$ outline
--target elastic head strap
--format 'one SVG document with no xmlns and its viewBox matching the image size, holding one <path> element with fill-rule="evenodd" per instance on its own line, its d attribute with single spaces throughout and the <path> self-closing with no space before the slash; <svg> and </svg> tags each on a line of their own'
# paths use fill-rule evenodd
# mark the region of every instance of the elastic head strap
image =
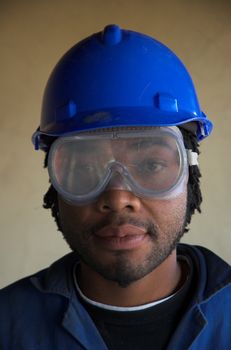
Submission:
<svg viewBox="0 0 231 350">
<path fill-rule="evenodd" d="M 191 151 L 193 150 L 188 149 L 186 150 L 187 154 L 188 162 L 189 166 L 199 165 L 198 160 L 198 153 Z"/>
</svg>

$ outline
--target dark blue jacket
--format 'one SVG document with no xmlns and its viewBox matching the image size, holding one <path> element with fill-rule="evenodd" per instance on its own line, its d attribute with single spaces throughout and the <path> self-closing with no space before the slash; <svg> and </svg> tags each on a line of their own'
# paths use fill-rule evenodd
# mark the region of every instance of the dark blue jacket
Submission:
<svg viewBox="0 0 231 350">
<path fill-rule="evenodd" d="M 5 288 L 0 291 L 0 350 L 107 350 L 106 345 L 88 314 L 76 296 L 72 275 L 72 268 L 77 258 L 74 253 L 70 253 L 53 264 L 50 268 L 43 270 L 32 276 L 23 279 Z M 180 244 L 178 248 L 181 255 L 190 255 L 196 268 L 197 280 L 196 292 L 190 306 L 177 327 L 166 350 L 231 350 L 231 267 L 210 251 L 204 248 Z"/>
</svg>

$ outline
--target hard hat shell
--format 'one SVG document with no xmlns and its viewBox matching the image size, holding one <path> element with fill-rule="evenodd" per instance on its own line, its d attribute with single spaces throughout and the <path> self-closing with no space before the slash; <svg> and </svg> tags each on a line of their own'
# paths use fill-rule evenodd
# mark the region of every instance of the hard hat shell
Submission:
<svg viewBox="0 0 231 350">
<path fill-rule="evenodd" d="M 86 131 L 101 128 L 131 126 L 164 126 L 179 125 L 191 122 L 197 122 L 197 137 L 199 141 L 209 135 L 212 129 L 212 124 L 201 110 L 199 104 L 191 77 L 178 57 L 166 46 L 149 36 L 129 30 L 123 30 L 115 25 L 109 25 L 101 32 L 94 34 L 73 46 L 60 60 L 55 67 L 47 83 L 43 99 L 41 124 L 34 137 L 38 137 L 42 134 L 53 136 L 59 136 L 80 131 Z"/>
</svg>

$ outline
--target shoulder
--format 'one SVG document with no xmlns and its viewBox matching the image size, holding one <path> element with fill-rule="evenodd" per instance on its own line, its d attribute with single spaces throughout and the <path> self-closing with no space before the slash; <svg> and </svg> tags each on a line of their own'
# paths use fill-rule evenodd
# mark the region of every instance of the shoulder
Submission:
<svg viewBox="0 0 231 350">
<path fill-rule="evenodd" d="M 72 268 L 77 260 L 76 254 L 71 253 L 56 261 L 51 266 L 32 275 L 24 278 L 0 290 L 0 348 L 7 349 L 33 349 L 41 348 L 42 344 L 52 344 L 56 337 L 60 336 L 60 325 L 59 323 L 68 307 L 72 293 L 74 294 L 74 289 L 72 283 Z M 52 348 L 53 344 L 49 346 L 45 348 Z M 64 334 L 62 339 L 66 339 Z M 59 348 L 63 348 L 61 344 Z"/>
<path fill-rule="evenodd" d="M 55 262 L 49 267 L 34 274 L 17 281 L 10 285 L 0 290 L 0 322 L 8 322 L 21 321 L 25 318 L 29 319 L 36 316 L 39 317 L 45 310 L 47 315 L 59 309 L 73 293 L 72 276 L 72 268 L 77 259 L 76 255 L 74 253 L 70 253 Z"/>
<path fill-rule="evenodd" d="M 201 305 L 207 305 L 208 308 L 214 301 L 222 300 L 223 306 L 227 303 L 231 304 L 231 266 L 220 257 L 210 250 L 204 247 L 185 244 L 180 244 L 178 248 L 178 253 L 189 257 L 193 263 L 195 274 L 195 282 L 197 285 L 197 296 L 196 298 Z"/>
<path fill-rule="evenodd" d="M 187 314 L 190 320 L 190 330 L 200 330 L 193 344 L 192 349 L 228 349 L 230 344 L 230 334 L 231 315 L 230 311 L 231 307 L 231 268 L 229 264 L 213 252 L 206 248 L 199 246 L 194 246 L 186 244 L 180 244 L 178 247 L 178 254 L 186 257 L 190 259 L 193 266 L 193 279 L 194 293 L 192 297 L 191 306 L 189 309 Z"/>
<path fill-rule="evenodd" d="M 2 311 L 5 307 L 9 308 L 13 306 L 16 307 L 22 305 L 29 304 L 35 300 L 42 299 L 45 294 L 54 293 L 63 295 L 68 294 L 68 288 L 70 284 L 67 280 L 70 278 L 72 266 L 77 259 L 73 253 L 70 253 L 55 262 L 49 267 L 42 270 L 32 275 L 28 276 L 13 283 L 7 286 L 0 290 L 0 308 Z"/>
<path fill-rule="evenodd" d="M 31 282 L 31 279 L 36 278 L 42 279 L 45 275 L 48 269 L 45 269 L 40 271 L 35 274 L 21 279 L 7 286 L 0 290 L 0 307 L 2 311 L 5 307 L 15 304 L 16 304 L 17 300 L 22 300 L 24 299 L 29 301 L 29 297 L 33 296 L 37 292 L 36 289 Z"/>
</svg>

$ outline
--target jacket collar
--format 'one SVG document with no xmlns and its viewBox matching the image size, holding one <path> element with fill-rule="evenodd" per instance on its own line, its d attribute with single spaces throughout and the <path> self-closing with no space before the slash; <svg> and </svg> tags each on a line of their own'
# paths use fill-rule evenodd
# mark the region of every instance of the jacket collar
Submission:
<svg viewBox="0 0 231 350">
<path fill-rule="evenodd" d="M 195 275 L 198 276 L 197 281 L 197 286 L 195 286 L 196 293 L 195 294 L 195 300 L 198 304 L 206 302 L 207 300 L 225 287 L 231 283 L 231 266 L 215 254 L 208 249 L 200 246 L 194 246 L 186 244 L 179 244 L 178 246 L 177 253 L 183 255 L 188 256 L 191 258 L 193 265 L 195 269 Z"/>
<path fill-rule="evenodd" d="M 187 245 L 188 244 L 179 244 L 177 250 L 178 254 L 190 257 L 196 269 L 196 273 L 201 277 L 198 281 L 196 298 L 198 303 L 204 302 L 227 285 L 231 283 L 231 268 L 229 264 L 224 261 L 214 253 L 204 247 Z M 75 292 L 73 277 L 73 270 L 74 266 L 79 260 L 77 253 L 70 253 L 55 262 L 48 268 L 31 277 L 31 281 L 34 285 L 37 288 L 42 292 L 53 293 L 58 294 L 70 299 Z"/>
<path fill-rule="evenodd" d="M 77 254 L 72 252 L 66 255 L 60 259 L 56 261 L 47 269 L 41 271 L 37 274 L 31 277 L 31 281 L 34 286 L 42 292 L 47 293 L 51 293 L 58 294 L 70 299 L 75 291 L 74 286 L 72 272 L 73 274 L 73 268 L 76 262 L 79 261 Z"/>
</svg>

